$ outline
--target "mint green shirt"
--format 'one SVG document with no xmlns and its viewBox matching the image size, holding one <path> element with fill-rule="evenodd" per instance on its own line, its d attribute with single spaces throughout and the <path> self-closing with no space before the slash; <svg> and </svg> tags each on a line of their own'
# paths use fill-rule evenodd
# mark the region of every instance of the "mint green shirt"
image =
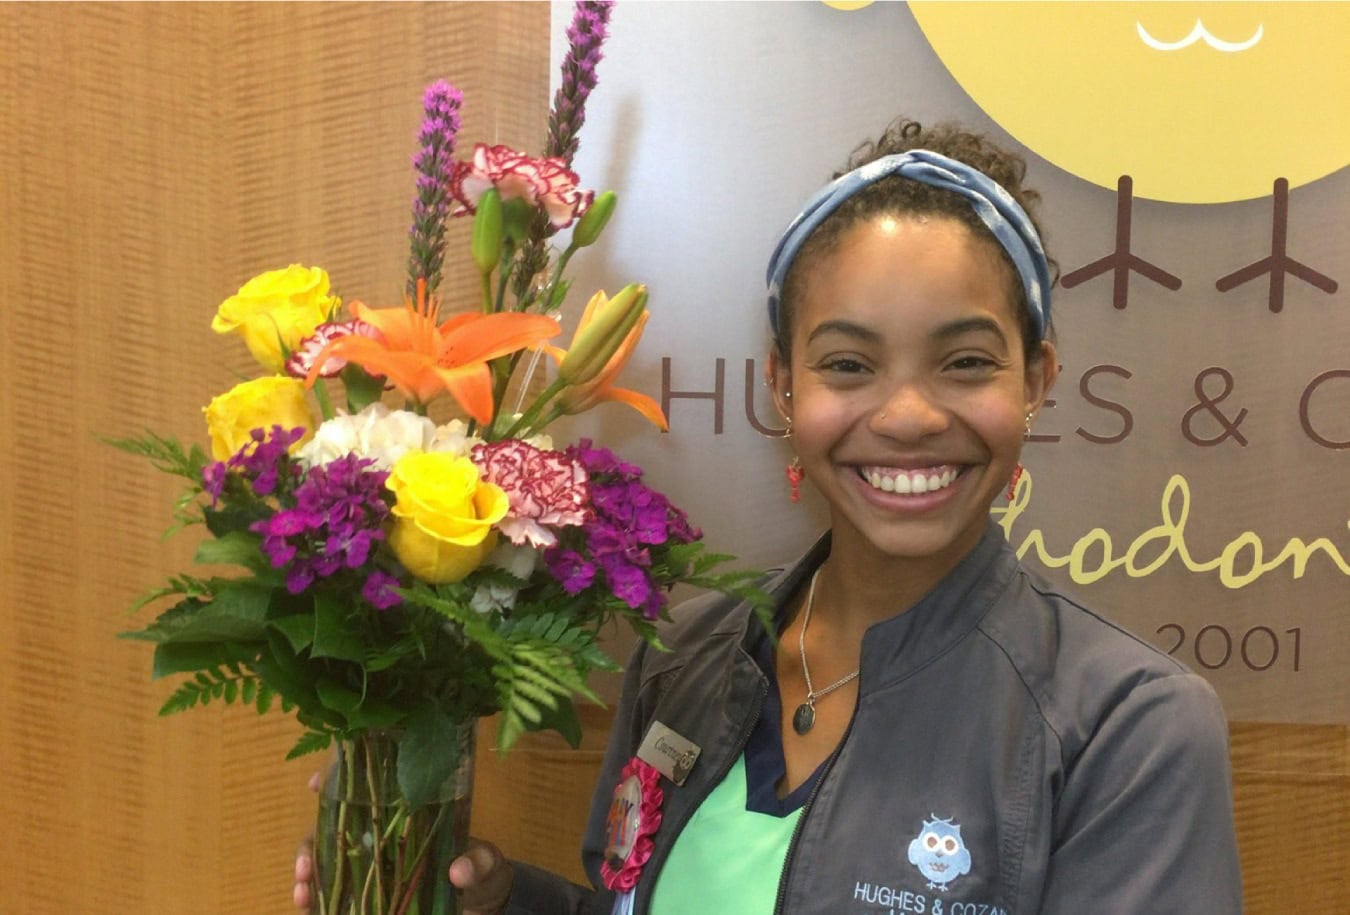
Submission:
<svg viewBox="0 0 1350 915">
<path fill-rule="evenodd" d="M 802 811 L 801 807 L 782 817 L 746 810 L 747 788 L 745 757 L 742 753 L 721 783 L 704 800 L 678 836 L 658 876 L 649 908 L 652 915 L 684 915 L 695 910 L 705 915 L 772 915 L 789 844 Z"/>
</svg>

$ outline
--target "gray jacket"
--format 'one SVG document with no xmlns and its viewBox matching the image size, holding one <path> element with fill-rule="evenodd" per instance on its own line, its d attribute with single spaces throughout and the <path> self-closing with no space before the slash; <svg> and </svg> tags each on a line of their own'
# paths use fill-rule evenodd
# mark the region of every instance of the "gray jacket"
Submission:
<svg viewBox="0 0 1350 915">
<path fill-rule="evenodd" d="M 858 703 L 848 731 L 803 811 L 781 878 L 776 911 L 800 915 L 1022 915 L 1064 913 L 1227 915 L 1241 911 L 1241 885 L 1233 825 L 1226 722 L 1209 684 L 1155 649 L 1068 598 L 1021 566 L 998 528 L 991 524 L 979 546 L 913 609 L 872 626 L 863 640 Z M 749 626 L 758 625 L 747 607 L 712 594 L 680 606 L 663 634 L 669 653 L 639 646 L 630 663 L 583 844 L 583 864 L 597 887 L 611 792 L 654 719 L 701 746 L 702 753 L 682 788 L 664 779 L 663 819 L 637 889 L 635 913 L 644 913 L 659 869 L 681 828 L 742 752 L 769 685 L 744 648 Z M 519 864 L 509 913 L 609 913 L 612 894 L 585 889 Z M 828 555 L 828 537 L 767 585 L 781 604 Z M 716 913 L 716 900 L 690 900 L 690 912 Z"/>
</svg>

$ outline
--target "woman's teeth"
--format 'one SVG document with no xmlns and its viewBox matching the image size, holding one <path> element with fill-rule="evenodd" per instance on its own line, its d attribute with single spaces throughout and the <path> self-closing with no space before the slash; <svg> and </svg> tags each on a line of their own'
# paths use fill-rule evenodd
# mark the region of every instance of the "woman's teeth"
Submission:
<svg viewBox="0 0 1350 915">
<path fill-rule="evenodd" d="M 883 491 L 904 494 L 920 494 L 943 489 L 950 485 L 958 475 L 958 471 L 951 467 L 907 471 L 891 468 L 882 469 L 872 468 L 864 469 L 863 475 L 872 487 Z"/>
</svg>

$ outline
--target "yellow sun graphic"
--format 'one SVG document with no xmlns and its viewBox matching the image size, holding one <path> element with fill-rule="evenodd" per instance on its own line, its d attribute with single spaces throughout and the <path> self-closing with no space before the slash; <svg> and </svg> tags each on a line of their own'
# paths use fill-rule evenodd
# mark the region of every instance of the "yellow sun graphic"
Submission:
<svg viewBox="0 0 1350 915">
<path fill-rule="evenodd" d="M 952 75 L 991 118 L 1033 151 L 1081 178 L 1114 190 L 1120 175 L 1132 176 L 1135 196 L 1183 203 L 1212 203 L 1268 196 L 1275 178 L 1287 178 L 1291 187 L 1314 181 L 1350 163 L 1350 2 L 1257 2 L 941 2 L 913 0 L 909 6 L 926 37 Z"/>
</svg>

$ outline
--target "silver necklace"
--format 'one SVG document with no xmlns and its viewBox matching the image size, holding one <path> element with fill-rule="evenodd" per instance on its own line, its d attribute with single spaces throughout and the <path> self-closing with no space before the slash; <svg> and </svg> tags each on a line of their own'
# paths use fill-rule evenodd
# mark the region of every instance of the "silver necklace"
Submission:
<svg viewBox="0 0 1350 915">
<path fill-rule="evenodd" d="M 803 736 L 811 730 L 815 722 L 815 702 L 858 677 L 861 670 L 855 671 L 841 678 L 818 692 L 813 689 L 805 648 L 805 637 L 813 606 L 816 583 L 820 571 L 818 567 L 810 581 L 802 626 L 799 632 L 799 651 L 804 677 L 808 690 L 805 701 L 798 706 L 793 715 L 792 723 L 794 731 Z"/>
</svg>

